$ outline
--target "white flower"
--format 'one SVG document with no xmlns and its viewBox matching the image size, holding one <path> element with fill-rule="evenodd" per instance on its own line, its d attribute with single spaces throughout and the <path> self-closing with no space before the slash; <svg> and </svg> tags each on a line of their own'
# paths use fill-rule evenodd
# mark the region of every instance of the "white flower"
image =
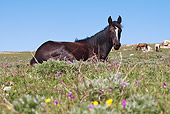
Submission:
<svg viewBox="0 0 170 114">
<path fill-rule="evenodd" d="M 133 56 L 135 54 L 130 54 L 130 56 Z"/>
<path fill-rule="evenodd" d="M 6 86 L 6 88 L 5 86 L 3 90 L 6 91 L 8 91 L 12 88 L 10 86 Z"/>
</svg>

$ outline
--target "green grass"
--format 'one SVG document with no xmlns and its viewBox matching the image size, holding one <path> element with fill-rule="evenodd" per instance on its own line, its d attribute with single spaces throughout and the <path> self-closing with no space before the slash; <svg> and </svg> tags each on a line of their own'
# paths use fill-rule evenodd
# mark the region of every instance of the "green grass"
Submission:
<svg viewBox="0 0 170 114">
<path fill-rule="evenodd" d="M 0 113 L 26 113 L 30 114 L 37 113 L 59 113 L 68 114 L 66 113 L 79 114 L 83 113 L 87 114 L 92 113 L 96 114 L 130 113 L 166 113 L 170 113 L 170 98 L 169 94 L 170 86 L 170 49 L 162 49 L 162 52 L 151 52 L 145 53 L 141 51 L 135 51 L 135 46 L 122 46 L 119 51 L 114 51 L 109 54 L 108 61 L 104 63 L 102 62 L 97 63 L 87 62 L 81 62 L 71 63 L 67 61 L 56 61 L 52 60 L 45 62 L 41 65 L 28 66 L 28 64 L 32 56 L 30 52 L 21 52 L 6 54 L 0 54 L 0 98 Z M 105 102 L 112 98 L 112 102 L 110 106 Z M 11 90 L 3 90 L 7 87 L 11 87 Z M 93 104 L 94 100 L 98 102 L 98 105 Z M 44 102 L 49 98 L 51 102 Z M 154 45 L 150 44 L 153 49 Z M 123 106 L 123 100 L 125 105 L 127 106 Z"/>
</svg>

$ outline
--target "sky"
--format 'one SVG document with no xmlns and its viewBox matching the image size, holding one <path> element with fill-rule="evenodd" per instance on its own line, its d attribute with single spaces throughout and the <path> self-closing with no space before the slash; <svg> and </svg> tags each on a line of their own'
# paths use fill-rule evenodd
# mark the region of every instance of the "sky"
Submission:
<svg viewBox="0 0 170 114">
<path fill-rule="evenodd" d="M 170 0 L 0 0 L 0 51 L 35 51 L 40 45 L 49 40 L 55 41 L 59 41 L 74 42 L 76 38 L 81 39 L 91 36 L 104 29 L 108 24 L 108 17 L 111 16 L 113 21 L 118 19 L 119 14 L 122 18 L 122 26 L 123 24 L 121 39 L 121 44 L 127 44 L 150 43 L 161 43 L 165 40 L 170 40 Z"/>
</svg>

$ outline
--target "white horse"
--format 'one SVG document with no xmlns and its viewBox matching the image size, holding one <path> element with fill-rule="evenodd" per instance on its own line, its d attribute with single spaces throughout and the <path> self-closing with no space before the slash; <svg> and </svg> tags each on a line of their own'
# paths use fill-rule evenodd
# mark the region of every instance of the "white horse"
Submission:
<svg viewBox="0 0 170 114">
<path fill-rule="evenodd" d="M 160 52 L 160 44 L 155 44 L 155 50 L 156 52 Z"/>
<path fill-rule="evenodd" d="M 154 50 L 149 46 L 148 45 L 146 49 L 145 47 L 141 50 L 144 52 L 149 52 Z"/>
</svg>

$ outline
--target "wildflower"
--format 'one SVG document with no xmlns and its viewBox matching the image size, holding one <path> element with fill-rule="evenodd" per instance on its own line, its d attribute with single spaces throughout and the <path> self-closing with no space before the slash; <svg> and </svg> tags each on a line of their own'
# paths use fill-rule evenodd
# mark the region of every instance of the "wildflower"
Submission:
<svg viewBox="0 0 170 114">
<path fill-rule="evenodd" d="M 122 103 L 123 107 L 124 109 L 126 105 L 126 100 L 124 98 Z"/>
<path fill-rule="evenodd" d="M 152 78 L 152 75 L 150 75 L 150 78 Z"/>
<path fill-rule="evenodd" d="M 81 79 L 78 81 L 81 82 L 83 80 Z"/>
<path fill-rule="evenodd" d="M 166 85 L 168 84 L 164 83 L 164 87 L 168 86 Z"/>
<path fill-rule="evenodd" d="M 113 90 L 113 87 L 109 87 L 110 90 Z"/>
<path fill-rule="evenodd" d="M 8 105 L 7 104 L 7 109 L 10 110 L 11 110 L 12 107 Z"/>
<path fill-rule="evenodd" d="M 60 70 L 58 73 L 58 76 L 62 75 L 62 72 Z"/>
<path fill-rule="evenodd" d="M 122 85 L 125 86 L 126 86 L 126 82 L 123 82 Z"/>
<path fill-rule="evenodd" d="M 104 93 L 104 90 L 101 90 L 100 93 Z"/>
<path fill-rule="evenodd" d="M 71 64 L 71 62 L 68 62 L 68 64 Z"/>
<path fill-rule="evenodd" d="M 67 96 L 72 99 L 76 97 L 72 95 L 72 93 Z"/>
<path fill-rule="evenodd" d="M 72 78 L 77 78 L 75 76 Z"/>
<path fill-rule="evenodd" d="M 98 105 L 98 102 L 96 101 L 93 102 L 94 105 Z"/>
<path fill-rule="evenodd" d="M 43 83 L 43 86 L 45 86 L 45 83 Z"/>
<path fill-rule="evenodd" d="M 54 102 L 57 106 L 58 102 L 56 99 Z"/>
<path fill-rule="evenodd" d="M 21 76 L 24 77 L 24 75 Z"/>
<path fill-rule="evenodd" d="M 45 102 L 47 103 L 51 101 L 51 99 L 46 99 Z"/>
<path fill-rule="evenodd" d="M 109 107 L 111 105 L 113 100 L 111 99 L 107 100 L 106 102 L 108 105 Z"/>
<path fill-rule="evenodd" d="M 89 107 L 90 111 L 93 107 L 93 104 L 92 103 Z"/>
<path fill-rule="evenodd" d="M 26 87 L 29 88 L 29 86 Z"/>
<path fill-rule="evenodd" d="M 8 91 L 12 88 L 10 86 L 6 86 L 6 88 L 5 86 L 3 90 L 6 91 Z"/>
<path fill-rule="evenodd" d="M 61 91 L 60 87 L 58 90 L 59 91 Z"/>
<path fill-rule="evenodd" d="M 136 84 L 138 84 L 138 81 L 135 81 Z"/>
</svg>

